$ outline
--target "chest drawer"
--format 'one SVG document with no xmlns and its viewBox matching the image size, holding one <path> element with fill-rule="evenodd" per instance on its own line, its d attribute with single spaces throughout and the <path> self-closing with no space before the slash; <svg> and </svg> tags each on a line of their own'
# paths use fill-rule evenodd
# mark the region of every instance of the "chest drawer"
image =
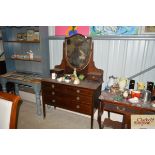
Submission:
<svg viewBox="0 0 155 155">
<path fill-rule="evenodd" d="M 73 111 L 78 112 L 84 114 L 91 115 L 92 111 L 92 105 L 84 104 L 80 102 L 72 101 L 69 103 L 69 101 L 66 105 L 67 109 Z"/>
<path fill-rule="evenodd" d="M 63 101 L 60 97 L 54 96 L 56 97 L 46 96 L 47 97 L 43 98 L 44 102 L 43 104 L 53 105 L 54 106 L 62 108 L 73 111 L 85 114 L 91 115 L 92 109 L 92 105 L 90 104 L 88 104 L 84 102 L 79 102 L 75 100 L 71 100 L 67 98 L 64 98 Z"/>
<path fill-rule="evenodd" d="M 92 92 L 94 91 L 89 89 L 77 87 L 76 86 L 72 86 L 56 83 L 46 82 L 42 82 L 42 90 L 46 91 L 46 93 L 48 93 L 54 90 L 55 91 L 60 93 L 60 92 L 64 94 L 76 95 L 77 94 L 88 96 L 92 96 L 94 92 Z"/>
</svg>

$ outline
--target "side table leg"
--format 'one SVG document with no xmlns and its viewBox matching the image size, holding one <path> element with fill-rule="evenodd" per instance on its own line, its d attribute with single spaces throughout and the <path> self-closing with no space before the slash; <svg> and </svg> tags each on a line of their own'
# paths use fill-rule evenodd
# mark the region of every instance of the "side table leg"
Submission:
<svg viewBox="0 0 155 155">
<path fill-rule="evenodd" d="M 40 115 L 42 114 L 41 110 L 41 106 L 40 93 L 41 88 L 40 84 L 37 84 L 34 86 L 34 90 L 36 98 L 37 114 Z"/>
<path fill-rule="evenodd" d="M 94 114 L 92 114 L 91 117 L 91 129 L 93 129 L 93 124 L 94 118 L 93 120 Z"/>
<path fill-rule="evenodd" d="M 6 85 L 7 81 L 6 80 L 2 78 L 1 81 L 2 86 L 2 90 L 3 92 L 7 92 Z"/>
<path fill-rule="evenodd" d="M 16 95 L 20 96 L 19 95 L 19 88 L 17 83 L 15 83 L 15 91 Z"/>
<path fill-rule="evenodd" d="M 101 102 L 100 101 L 98 108 L 98 115 L 97 122 L 98 120 L 99 129 L 102 129 L 103 128 L 102 124 L 101 117 L 103 113 L 103 107 Z"/>
</svg>

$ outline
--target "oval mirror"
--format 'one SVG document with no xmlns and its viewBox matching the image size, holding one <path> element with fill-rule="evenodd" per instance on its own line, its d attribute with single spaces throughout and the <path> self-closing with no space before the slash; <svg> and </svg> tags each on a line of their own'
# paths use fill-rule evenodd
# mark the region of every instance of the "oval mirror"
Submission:
<svg viewBox="0 0 155 155">
<path fill-rule="evenodd" d="M 67 37 L 65 53 L 66 53 L 66 59 L 68 63 L 68 64 L 71 68 L 75 68 L 79 70 L 81 70 L 85 68 L 88 64 L 90 59 L 91 51 L 91 38 L 87 38 L 84 36 L 79 34 L 75 34 L 77 35 L 72 36 L 68 38 Z"/>
</svg>

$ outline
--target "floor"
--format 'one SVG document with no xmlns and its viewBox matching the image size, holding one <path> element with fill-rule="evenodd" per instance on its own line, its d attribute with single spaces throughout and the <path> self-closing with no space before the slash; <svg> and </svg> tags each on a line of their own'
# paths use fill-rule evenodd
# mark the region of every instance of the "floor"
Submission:
<svg viewBox="0 0 155 155">
<path fill-rule="evenodd" d="M 57 108 L 55 110 L 54 107 L 49 107 L 51 108 L 46 107 L 46 117 L 44 120 L 42 116 L 38 116 L 36 113 L 35 103 L 27 101 L 23 101 L 23 102 L 20 107 L 19 113 L 18 122 L 17 128 L 20 129 L 90 129 L 90 122 L 91 124 L 90 117 L 88 116 L 83 116 L 67 111 Z M 94 120 L 94 129 L 98 129 L 98 125 L 97 120 Z"/>
</svg>

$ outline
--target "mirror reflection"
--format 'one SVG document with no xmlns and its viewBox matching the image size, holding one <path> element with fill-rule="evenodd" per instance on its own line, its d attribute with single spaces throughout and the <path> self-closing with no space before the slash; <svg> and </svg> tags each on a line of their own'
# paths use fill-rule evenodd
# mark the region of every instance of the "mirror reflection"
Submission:
<svg viewBox="0 0 155 155">
<path fill-rule="evenodd" d="M 85 38 L 85 36 L 77 34 L 78 35 L 75 35 L 69 38 L 67 38 L 66 53 L 66 57 L 67 61 L 70 66 L 70 67 L 79 69 L 80 70 L 85 68 L 89 62 L 90 57 L 91 53 L 91 39 L 89 38 Z"/>
</svg>

